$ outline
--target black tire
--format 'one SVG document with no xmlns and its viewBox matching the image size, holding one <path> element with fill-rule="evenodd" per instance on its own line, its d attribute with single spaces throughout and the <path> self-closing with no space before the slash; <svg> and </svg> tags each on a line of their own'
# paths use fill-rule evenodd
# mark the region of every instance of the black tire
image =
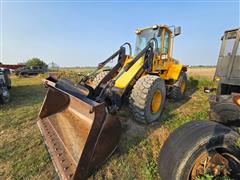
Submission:
<svg viewBox="0 0 240 180">
<path fill-rule="evenodd" d="M 179 128 L 174 131 L 169 137 L 163 146 L 160 152 L 158 160 L 158 166 L 161 179 L 174 180 L 178 179 L 185 180 L 192 179 L 190 175 L 195 164 L 196 159 L 200 157 L 204 152 L 210 152 L 212 151 L 220 153 L 225 157 L 229 153 L 232 157 L 227 156 L 232 161 L 229 161 L 231 165 L 232 170 L 231 179 L 240 178 L 238 175 L 240 175 L 240 166 L 239 162 L 240 156 L 240 148 L 236 144 L 237 140 L 240 138 L 239 134 L 228 127 L 218 123 L 210 121 L 196 120 L 185 124 Z M 233 160 L 232 158 L 236 158 Z"/>
<path fill-rule="evenodd" d="M 150 123 L 159 119 L 164 107 L 166 95 L 166 92 L 165 81 L 158 76 L 148 75 L 147 76 L 141 77 L 135 84 L 132 90 L 131 94 L 129 98 L 129 105 L 131 110 L 132 110 L 134 117 L 134 119 L 142 123 Z M 161 102 L 159 99 L 159 108 L 154 112 L 152 112 L 151 105 L 153 97 L 156 92 L 159 92 L 159 96 L 161 96 Z"/>
<path fill-rule="evenodd" d="M 92 81 L 92 85 L 90 85 L 94 88 L 96 88 L 101 81 L 109 72 L 110 71 L 103 71 L 99 73 L 98 73 L 94 79 Z"/>
<path fill-rule="evenodd" d="M 234 103 L 231 96 L 225 95 L 220 95 L 222 96 L 218 96 L 218 102 L 216 102 L 211 105 L 210 106 L 210 111 L 209 116 L 210 120 L 216 121 L 227 125 L 232 123 L 238 120 L 240 120 L 240 107 Z M 216 96 L 213 96 L 209 98 L 211 104 L 211 99 L 216 99 Z"/>
<path fill-rule="evenodd" d="M 1 90 L 0 99 L 0 104 L 4 104 L 8 102 L 9 102 L 10 98 L 10 97 L 9 93 L 7 89 L 3 89 Z"/>
<path fill-rule="evenodd" d="M 185 72 L 181 72 L 181 73 L 178 80 L 170 89 L 170 94 L 169 92 L 168 98 L 172 99 L 176 101 L 178 101 L 184 99 L 186 94 L 187 84 L 187 74 Z M 181 90 L 181 86 L 182 86 L 184 82 L 185 86 L 185 87 L 183 91 Z"/>
</svg>

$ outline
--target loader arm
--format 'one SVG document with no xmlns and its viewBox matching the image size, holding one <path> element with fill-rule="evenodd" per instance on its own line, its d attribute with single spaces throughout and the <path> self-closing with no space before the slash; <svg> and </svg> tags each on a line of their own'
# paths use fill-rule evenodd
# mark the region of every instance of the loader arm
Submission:
<svg viewBox="0 0 240 180">
<path fill-rule="evenodd" d="M 122 105 L 123 98 L 127 92 L 131 89 L 135 83 L 144 72 L 151 72 L 151 69 L 152 65 L 151 65 L 154 54 L 153 48 L 155 43 L 151 42 L 131 61 L 131 62 L 124 66 L 117 76 L 111 81 L 109 81 L 107 85 L 102 90 L 98 97 L 95 99 L 99 102 L 103 102 L 102 101 L 106 102 L 107 107 L 109 112 L 112 114 L 116 113 L 120 108 Z M 136 73 L 129 72 L 133 76 L 127 81 L 127 85 L 123 88 L 116 87 L 116 83 L 120 77 L 121 78 L 126 73 L 132 69 L 130 68 L 135 68 L 134 65 L 140 61 L 143 60 L 142 64 L 138 65 L 137 66 L 137 70 L 133 71 Z"/>
<path fill-rule="evenodd" d="M 98 67 L 90 73 L 86 75 L 81 74 L 79 75 L 83 75 L 83 76 L 78 83 L 79 84 L 86 85 L 87 81 L 88 81 L 96 76 L 97 73 L 107 65 L 105 64 L 107 64 L 112 60 L 118 56 L 118 64 L 123 65 L 125 58 L 126 53 L 126 49 L 125 46 L 127 45 L 129 48 L 129 52 L 131 56 L 132 52 L 131 44 L 127 42 L 125 43 L 124 44 L 120 46 L 119 50 L 118 50 L 114 53 L 108 58 L 102 62 L 98 64 Z"/>
</svg>

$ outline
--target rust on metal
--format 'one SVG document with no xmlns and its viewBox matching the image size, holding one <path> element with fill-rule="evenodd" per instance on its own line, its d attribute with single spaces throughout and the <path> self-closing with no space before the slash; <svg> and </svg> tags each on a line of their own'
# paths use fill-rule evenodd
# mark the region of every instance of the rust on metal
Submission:
<svg viewBox="0 0 240 180">
<path fill-rule="evenodd" d="M 115 116 L 108 114 L 104 103 L 97 103 L 85 97 L 81 98 L 74 96 L 57 88 L 54 82 L 48 82 L 46 79 L 45 83 L 48 87 L 48 91 L 38 118 L 38 125 L 46 144 L 56 170 L 58 172 L 60 179 L 85 179 L 111 155 L 117 146 L 121 133 L 121 126 L 120 122 Z"/>
<path fill-rule="evenodd" d="M 190 176 L 191 178 L 189 179 L 197 179 L 197 177 L 200 177 L 206 174 L 210 174 L 214 176 L 214 177 L 222 175 L 227 176 L 229 173 L 229 169 L 230 169 L 228 160 L 223 156 L 220 154 L 216 152 L 211 152 L 205 151 L 195 160 L 194 165 Z"/>
</svg>

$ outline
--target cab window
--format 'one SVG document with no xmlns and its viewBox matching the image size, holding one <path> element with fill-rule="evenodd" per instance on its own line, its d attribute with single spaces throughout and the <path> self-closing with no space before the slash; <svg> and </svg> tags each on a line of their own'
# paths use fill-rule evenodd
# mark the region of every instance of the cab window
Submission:
<svg viewBox="0 0 240 180">
<path fill-rule="evenodd" d="M 226 41 L 224 52 L 224 56 L 232 55 L 231 54 L 233 49 L 234 43 L 235 45 L 236 36 L 236 34 L 237 36 L 236 31 L 232 31 L 234 32 L 229 32 L 227 33 L 225 41 Z"/>
<path fill-rule="evenodd" d="M 228 39 L 227 38 L 224 52 L 224 56 L 226 56 L 231 55 L 235 41 L 235 39 Z"/>
<path fill-rule="evenodd" d="M 136 44 L 135 55 L 136 55 L 142 51 L 147 45 L 147 44 L 152 38 L 156 38 L 157 40 L 157 47 L 156 47 L 158 52 L 161 52 L 161 39 L 162 29 L 158 30 L 148 29 L 146 30 L 145 30 L 139 34 L 137 36 L 136 40 Z"/>
<path fill-rule="evenodd" d="M 164 46 L 163 53 L 166 54 L 167 54 L 168 50 L 169 38 L 169 32 L 166 31 L 164 35 Z"/>
</svg>

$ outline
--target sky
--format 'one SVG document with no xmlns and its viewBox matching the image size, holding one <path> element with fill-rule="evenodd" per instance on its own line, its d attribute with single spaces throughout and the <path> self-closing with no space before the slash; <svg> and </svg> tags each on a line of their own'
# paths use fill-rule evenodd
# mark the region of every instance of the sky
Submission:
<svg viewBox="0 0 240 180">
<path fill-rule="evenodd" d="M 179 60 L 181 63 L 189 65 L 212 65 L 216 64 L 221 42 L 220 39 L 226 29 L 236 28 L 240 26 L 240 0 L 199 0 L 191 1 L 181 0 L 177 1 L 145 0 L 138 1 L 134 0 L 112 1 L 63 1 L 52 0 L 48 1 L 26 1 L 0 0 L 1 28 L 1 40 L 0 62 L 11 64 L 24 62 L 33 57 L 37 57 L 48 63 L 53 62 L 62 67 L 87 66 L 95 66 L 100 62 L 107 58 L 125 42 L 130 42 L 134 48 L 135 44 L 135 29 L 159 24 L 173 25 L 182 27 L 182 34 L 176 37 L 174 41 L 173 57 Z"/>
</svg>

